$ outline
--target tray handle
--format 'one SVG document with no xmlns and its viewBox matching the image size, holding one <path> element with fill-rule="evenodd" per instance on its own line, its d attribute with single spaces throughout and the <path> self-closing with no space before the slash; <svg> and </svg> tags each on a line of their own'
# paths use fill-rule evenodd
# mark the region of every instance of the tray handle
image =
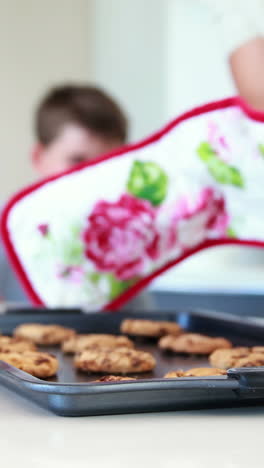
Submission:
<svg viewBox="0 0 264 468">
<path fill-rule="evenodd" d="M 264 393 L 264 367 L 252 367 L 248 368 L 239 368 L 229 369 L 227 373 L 228 377 L 236 379 L 239 381 L 241 391 L 247 391 L 263 390 Z"/>
</svg>

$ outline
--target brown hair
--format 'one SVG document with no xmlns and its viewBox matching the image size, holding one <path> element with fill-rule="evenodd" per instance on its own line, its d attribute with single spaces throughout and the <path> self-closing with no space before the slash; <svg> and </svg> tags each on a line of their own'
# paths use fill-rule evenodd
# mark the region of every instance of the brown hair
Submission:
<svg viewBox="0 0 264 468">
<path fill-rule="evenodd" d="M 107 139 L 116 139 L 123 143 L 127 140 L 128 125 L 127 118 L 117 103 L 103 91 L 95 87 L 83 85 L 65 85 L 53 88 L 41 101 L 37 109 L 35 117 L 35 131 L 38 141 L 46 145 L 55 139 L 65 124 L 70 123 L 75 123 Z"/>
</svg>

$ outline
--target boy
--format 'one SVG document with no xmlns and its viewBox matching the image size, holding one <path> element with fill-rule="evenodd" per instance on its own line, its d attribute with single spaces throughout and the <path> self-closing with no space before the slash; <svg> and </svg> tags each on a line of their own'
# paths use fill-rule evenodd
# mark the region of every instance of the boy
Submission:
<svg viewBox="0 0 264 468">
<path fill-rule="evenodd" d="M 87 86 L 78 86 L 70 85 L 56 88 L 49 92 L 40 103 L 35 116 L 35 132 L 37 141 L 32 152 L 32 165 L 41 178 L 69 169 L 75 165 L 90 160 L 121 146 L 126 142 L 128 127 L 126 116 L 116 103 L 107 95 L 99 89 Z"/>
<path fill-rule="evenodd" d="M 36 142 L 32 151 L 32 164 L 39 177 L 47 177 L 68 169 L 78 164 L 94 159 L 102 154 L 109 152 L 125 144 L 127 138 L 128 126 L 127 118 L 116 102 L 104 92 L 94 87 L 75 85 L 67 85 L 52 89 L 39 104 L 35 118 L 35 130 Z M 9 265 L 2 247 L 0 244 L 0 294 L 6 301 L 20 301 L 25 302 L 26 298 Z M 128 304 L 128 308 L 146 309 L 151 306 L 148 296 L 143 294 Z"/>
</svg>

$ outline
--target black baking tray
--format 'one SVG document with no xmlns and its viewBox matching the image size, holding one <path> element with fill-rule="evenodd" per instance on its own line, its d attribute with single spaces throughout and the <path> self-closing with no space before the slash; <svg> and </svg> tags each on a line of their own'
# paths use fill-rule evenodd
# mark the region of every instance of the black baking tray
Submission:
<svg viewBox="0 0 264 468">
<path fill-rule="evenodd" d="M 161 353 L 151 340 L 137 339 L 137 348 L 152 352 L 157 357 L 157 367 L 154 372 L 136 376 L 140 380 L 128 382 L 94 382 L 99 376 L 78 373 L 73 369 L 72 357 L 65 356 L 56 348 L 44 348 L 58 355 L 60 362 L 60 370 L 56 378 L 44 381 L 33 377 L 5 363 L 0 360 L 0 383 L 17 393 L 26 397 L 58 415 L 65 416 L 78 416 L 177 410 L 200 408 L 209 408 L 264 404 L 264 367 L 229 370 L 227 376 L 199 378 L 162 379 L 163 375 L 169 370 L 208 366 L 208 361 L 206 357 L 172 355 Z M 3 334 L 10 334 L 18 324 L 30 322 L 47 323 L 55 323 L 75 328 L 79 332 L 118 333 L 121 320 L 125 318 L 145 318 L 176 321 L 187 330 L 212 335 L 224 336 L 232 340 L 235 345 L 251 346 L 264 344 L 264 326 L 249 319 L 243 319 L 221 313 L 201 311 L 154 312 L 85 313 L 78 309 L 71 310 L 31 309 L 24 308 L 8 311 L 0 316 L 0 329 Z"/>
</svg>

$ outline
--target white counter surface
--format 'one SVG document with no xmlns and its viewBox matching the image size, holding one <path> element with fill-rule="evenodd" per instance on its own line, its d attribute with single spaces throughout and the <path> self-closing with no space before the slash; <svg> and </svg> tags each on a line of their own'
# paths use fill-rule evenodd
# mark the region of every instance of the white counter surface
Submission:
<svg viewBox="0 0 264 468">
<path fill-rule="evenodd" d="M 10 468 L 113 468 L 137 468 L 141 467 L 162 468 L 263 468 L 263 447 L 264 407 L 229 410 L 216 410 L 109 416 L 74 418 L 62 418 L 52 414 L 0 387 L 0 455 L 1 465 Z"/>
</svg>

